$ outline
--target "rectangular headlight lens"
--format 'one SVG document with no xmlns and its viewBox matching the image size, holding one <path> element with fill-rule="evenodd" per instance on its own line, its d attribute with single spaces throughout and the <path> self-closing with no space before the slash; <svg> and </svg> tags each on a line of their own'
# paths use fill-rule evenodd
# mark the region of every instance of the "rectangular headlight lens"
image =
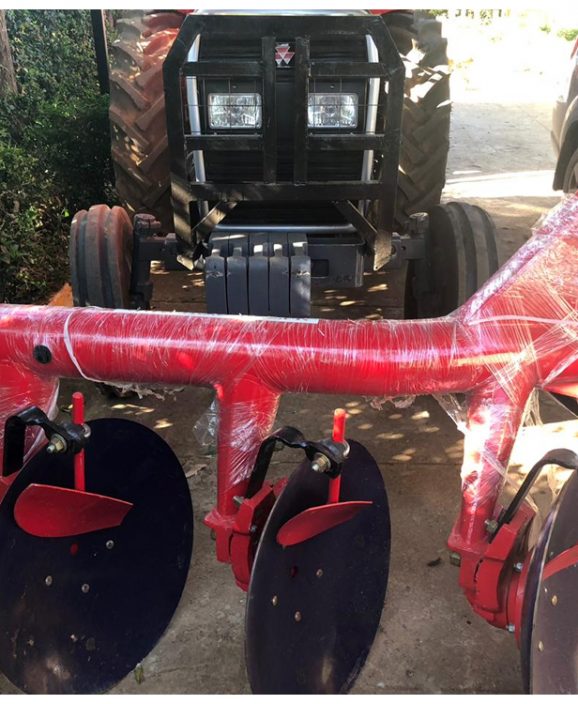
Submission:
<svg viewBox="0 0 578 704">
<path fill-rule="evenodd" d="M 261 127 L 262 119 L 262 106 L 261 95 L 256 93 L 240 93 L 218 94 L 209 94 L 209 126 L 213 129 L 256 129 Z"/>
<path fill-rule="evenodd" d="M 353 128 L 357 127 L 358 121 L 358 94 L 334 93 L 310 93 L 308 99 L 308 126 L 311 128 Z"/>
</svg>

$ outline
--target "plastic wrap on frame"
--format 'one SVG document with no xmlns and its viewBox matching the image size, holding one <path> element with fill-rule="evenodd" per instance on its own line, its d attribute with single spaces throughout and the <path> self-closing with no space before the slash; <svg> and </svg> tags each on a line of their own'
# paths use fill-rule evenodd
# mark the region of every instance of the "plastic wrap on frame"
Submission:
<svg viewBox="0 0 578 704">
<path fill-rule="evenodd" d="M 578 197 L 567 197 L 539 224 L 530 240 L 462 308 L 445 318 L 411 321 L 292 320 L 191 314 L 8 306 L 0 306 L 0 369 L 20 369 L 23 378 L 6 383 L 6 371 L 0 378 L 3 417 L 33 403 L 45 408 L 54 406 L 56 377 L 81 377 L 110 383 L 213 386 L 219 394 L 219 467 L 231 487 L 247 479 L 260 441 L 272 428 L 280 394 L 287 392 L 337 393 L 381 397 L 465 394 L 465 452 L 462 472 L 465 498 L 472 506 L 492 499 L 500 488 L 511 449 L 529 397 L 535 387 L 559 389 L 578 382 L 578 276 Z M 34 361 L 31 351 L 36 344 L 50 347 L 53 360 L 46 366 Z"/>
</svg>

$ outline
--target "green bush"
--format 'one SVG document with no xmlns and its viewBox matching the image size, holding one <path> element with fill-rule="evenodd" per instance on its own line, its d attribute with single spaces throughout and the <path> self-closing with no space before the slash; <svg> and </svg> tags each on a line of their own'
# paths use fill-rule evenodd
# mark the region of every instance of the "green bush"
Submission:
<svg viewBox="0 0 578 704">
<path fill-rule="evenodd" d="M 67 241 L 70 219 L 77 210 L 98 202 L 112 202 L 114 197 L 108 119 L 108 98 L 99 94 L 89 11 L 51 11 L 7 10 L 8 31 L 19 85 L 18 93 L 0 100 L 0 300 L 12 302 L 35 302 L 44 300 L 66 280 L 68 275 Z"/>
<path fill-rule="evenodd" d="M 564 39 L 568 41 L 575 41 L 578 37 L 578 28 L 571 29 L 566 29 L 562 28 L 557 32 L 557 36 Z"/>
</svg>

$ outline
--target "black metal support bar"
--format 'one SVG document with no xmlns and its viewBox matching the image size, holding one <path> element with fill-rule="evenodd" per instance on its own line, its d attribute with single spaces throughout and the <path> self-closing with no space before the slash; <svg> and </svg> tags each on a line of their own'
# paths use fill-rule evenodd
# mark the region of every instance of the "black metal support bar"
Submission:
<svg viewBox="0 0 578 704">
<path fill-rule="evenodd" d="M 369 246 L 373 249 L 373 244 L 378 232 L 373 226 L 349 200 L 343 201 L 333 201 L 333 204 L 337 209 L 356 229 Z"/>
<path fill-rule="evenodd" d="M 251 498 L 258 492 L 263 485 L 273 454 L 276 444 L 279 443 L 290 448 L 303 450 L 307 458 L 312 462 L 320 454 L 329 459 L 328 468 L 325 472 L 328 476 L 335 477 L 340 474 L 342 465 L 349 454 L 349 446 L 346 441 L 339 443 L 331 439 L 322 439 L 318 441 L 308 441 L 298 429 L 290 426 L 286 426 L 279 429 L 269 436 L 261 443 L 247 489 L 245 498 Z"/>
<path fill-rule="evenodd" d="M 387 232 L 392 233 L 395 217 L 401 132 L 401 124 L 403 108 L 405 75 L 404 68 L 395 45 L 382 18 L 383 25 L 382 31 L 378 31 L 377 27 L 372 27 L 370 33 L 374 41 L 381 61 L 390 67 L 387 94 L 386 107 L 381 120 L 382 124 L 377 126 L 377 131 L 382 131 L 389 136 L 384 139 L 381 178 L 382 191 L 377 230 L 381 233 Z"/>
<path fill-rule="evenodd" d="M 382 268 L 389 260 L 392 252 L 391 233 L 374 227 L 349 200 L 345 201 L 334 201 L 334 205 L 341 213 L 357 230 L 369 246 L 374 256 L 374 270 Z"/>
<path fill-rule="evenodd" d="M 263 148 L 264 141 L 260 135 L 214 135 L 193 136 L 186 136 L 185 141 L 187 148 L 194 150 L 226 151 L 242 151 L 259 150 Z"/>
<path fill-rule="evenodd" d="M 217 224 L 219 224 L 237 205 L 237 201 L 221 201 L 212 208 L 206 216 L 202 218 L 198 224 L 194 227 L 192 235 L 194 241 L 200 242 L 205 240 L 211 233 Z"/>
<path fill-rule="evenodd" d="M 294 150 L 294 183 L 299 184 L 307 182 L 308 151 L 308 106 L 309 84 L 309 58 L 310 42 L 308 36 L 299 37 L 295 41 L 295 107 Z"/>
<path fill-rule="evenodd" d="M 312 79 L 327 78 L 363 78 L 382 77 L 387 78 L 389 75 L 389 69 L 382 63 L 350 62 L 341 62 L 313 61 L 311 64 L 310 75 Z"/>
<path fill-rule="evenodd" d="M 263 179 L 265 183 L 275 183 L 277 174 L 277 128 L 276 105 L 276 73 L 275 50 L 275 36 L 265 36 L 262 40 L 263 88 L 263 127 L 264 139 L 263 162 Z"/>
<path fill-rule="evenodd" d="M 252 201 L 283 200 L 292 201 L 309 200 L 318 201 L 348 200 L 379 199 L 382 193 L 382 186 L 379 182 L 353 181 L 333 181 L 331 182 L 309 182 L 301 184 L 283 183 L 266 184 L 262 182 L 229 184 L 213 183 L 190 183 L 189 190 L 197 200 Z"/>
<path fill-rule="evenodd" d="M 105 25 L 104 10 L 90 10 L 92 29 L 95 49 L 98 80 L 101 94 L 104 95 L 110 93 L 108 58 L 108 54 Z"/>
<path fill-rule="evenodd" d="M 269 15 L 211 15 L 191 14 L 186 17 L 186 33 L 180 32 L 184 48 L 189 47 L 189 36 L 205 33 L 221 37 L 242 37 L 248 39 L 260 39 L 264 36 L 276 36 L 281 37 L 298 36 L 303 32 L 319 35 L 329 34 L 349 39 L 353 34 L 378 32 L 383 33 L 385 25 L 380 16 L 366 15 L 367 16 L 296 15 L 292 16 L 276 14 Z"/>
<path fill-rule="evenodd" d="M 244 61 L 234 62 L 216 61 L 206 62 L 200 61 L 192 63 L 186 63 L 183 67 L 182 71 L 183 75 L 188 76 L 201 78 L 230 77 L 241 77 L 258 78 L 262 76 L 263 72 L 263 68 L 260 62 L 254 61 Z"/>
<path fill-rule="evenodd" d="M 314 134 L 309 136 L 308 143 L 310 151 L 340 151 L 379 150 L 383 149 L 384 141 L 387 135 L 381 134 L 370 134 L 330 135 Z"/>
<path fill-rule="evenodd" d="M 494 536 L 504 524 L 510 523 L 524 501 L 528 493 L 539 474 L 544 467 L 548 465 L 555 465 L 570 470 L 578 471 L 578 455 L 569 449 L 560 448 L 549 451 L 531 468 L 510 504 L 498 519 L 496 528 L 493 532 Z"/>
<path fill-rule="evenodd" d="M 29 406 L 16 415 L 8 417 L 4 427 L 4 445 L 1 477 L 6 477 L 20 470 L 24 464 L 26 428 L 38 425 L 44 432 L 51 444 L 56 442 L 55 437 L 59 439 L 59 446 L 54 451 L 70 454 L 76 454 L 85 447 L 90 435 L 88 429 L 83 425 L 66 422 L 58 424 L 49 418 L 42 410 L 35 406 Z"/>
<path fill-rule="evenodd" d="M 186 161 L 185 142 L 183 136 L 185 135 L 181 80 L 181 69 L 187 58 L 187 54 L 196 37 L 192 32 L 189 38 L 190 44 L 181 43 L 177 37 L 163 64 L 163 81 L 166 107 L 166 116 L 167 134 L 171 171 L 171 200 L 175 232 L 180 239 L 190 243 L 191 237 L 191 196 Z"/>
</svg>

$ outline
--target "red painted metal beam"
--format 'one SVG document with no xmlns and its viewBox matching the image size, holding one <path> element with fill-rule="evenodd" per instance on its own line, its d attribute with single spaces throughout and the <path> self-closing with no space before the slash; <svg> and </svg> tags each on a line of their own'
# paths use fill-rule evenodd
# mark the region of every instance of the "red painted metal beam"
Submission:
<svg viewBox="0 0 578 704">
<path fill-rule="evenodd" d="M 544 222 L 531 240 L 463 307 L 447 318 L 422 321 L 389 321 L 283 320 L 219 316 L 0 305 L 0 405 L 3 417 L 33 403 L 47 409 L 54 402 L 58 377 L 82 377 L 94 380 L 213 386 L 218 391 L 220 408 L 217 506 L 205 520 L 217 533 L 217 553 L 220 560 L 228 560 L 237 507 L 234 496 L 243 495 L 259 444 L 271 430 L 280 395 L 285 392 L 341 393 L 386 396 L 460 392 L 468 394 L 462 509 L 449 543 L 463 557 L 460 580 L 467 593 L 476 595 L 476 568 L 488 545 L 486 522 L 494 516 L 506 466 L 528 397 L 534 388 L 567 388 L 578 381 L 578 198 L 569 198 Z M 34 351 L 39 345 L 49 349 L 49 359 L 36 360 Z"/>
</svg>

